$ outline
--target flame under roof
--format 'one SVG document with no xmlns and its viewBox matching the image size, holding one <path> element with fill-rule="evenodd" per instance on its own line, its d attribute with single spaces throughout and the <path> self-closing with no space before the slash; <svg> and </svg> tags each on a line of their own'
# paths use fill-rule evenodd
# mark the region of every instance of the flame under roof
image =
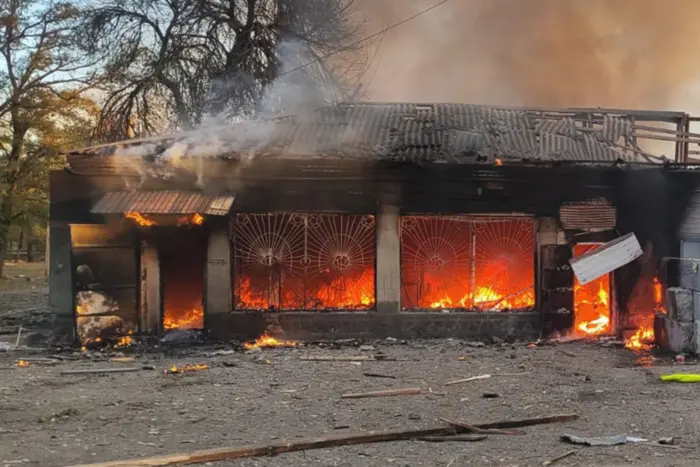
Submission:
<svg viewBox="0 0 700 467">
<path fill-rule="evenodd" d="M 326 107 L 303 113 L 273 119 L 253 120 L 159 137 L 133 140 L 81 149 L 68 153 L 69 164 L 85 164 L 96 156 L 114 156 L 154 158 L 211 156 L 236 158 L 246 155 L 265 158 L 284 158 L 295 159 L 319 157 L 381 161 L 464 164 L 491 163 L 497 158 L 505 162 L 543 161 L 661 163 L 663 159 L 647 153 L 638 146 L 638 140 L 645 138 L 643 131 L 653 131 L 657 128 L 665 134 L 675 133 L 668 124 L 681 121 L 689 116 L 680 112 L 665 112 L 588 109 L 546 109 L 508 108 L 462 104 L 358 103 L 348 103 Z M 676 138 L 666 136 L 666 140 L 677 143 Z"/>
</svg>

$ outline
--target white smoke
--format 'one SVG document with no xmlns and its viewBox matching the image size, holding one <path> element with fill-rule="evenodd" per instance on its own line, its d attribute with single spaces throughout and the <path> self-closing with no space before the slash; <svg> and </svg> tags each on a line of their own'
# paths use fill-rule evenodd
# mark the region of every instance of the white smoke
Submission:
<svg viewBox="0 0 700 467">
<path fill-rule="evenodd" d="M 114 154 L 119 163 L 137 172 L 141 179 L 139 186 L 150 177 L 169 179 L 176 177 L 177 170 L 196 174 L 199 187 L 205 184 L 206 169 L 205 158 L 234 155 L 240 160 L 237 171 L 251 164 L 260 150 L 275 142 L 279 131 L 279 119 L 292 116 L 301 119 L 336 101 L 340 94 L 338 89 L 327 80 L 318 78 L 325 75 L 317 66 L 309 65 L 315 58 L 306 45 L 298 41 L 284 40 L 277 47 L 276 52 L 280 65 L 280 76 L 266 87 L 256 110 L 256 118 L 248 119 L 238 116 L 230 118 L 223 114 L 206 115 L 197 129 L 183 133 L 173 138 L 174 143 L 162 152 L 162 140 L 157 139 L 134 146 L 118 147 Z M 155 166 L 145 163 L 144 158 L 157 154 Z"/>
</svg>

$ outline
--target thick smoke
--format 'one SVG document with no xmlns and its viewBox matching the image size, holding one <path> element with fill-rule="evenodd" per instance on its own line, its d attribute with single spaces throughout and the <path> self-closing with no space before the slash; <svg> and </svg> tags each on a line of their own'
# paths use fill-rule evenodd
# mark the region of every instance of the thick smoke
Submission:
<svg viewBox="0 0 700 467">
<path fill-rule="evenodd" d="M 696 39 L 700 18 L 700 0 L 452 0 L 436 9 L 386 33 L 367 81 L 367 97 L 372 100 L 465 102 L 479 104 L 561 107 L 595 107 L 700 110 L 700 91 L 690 100 L 691 88 L 700 72 L 700 40 Z M 371 22 L 372 30 L 386 27 L 436 2 L 436 0 L 364 0 L 361 7 Z"/>
</svg>

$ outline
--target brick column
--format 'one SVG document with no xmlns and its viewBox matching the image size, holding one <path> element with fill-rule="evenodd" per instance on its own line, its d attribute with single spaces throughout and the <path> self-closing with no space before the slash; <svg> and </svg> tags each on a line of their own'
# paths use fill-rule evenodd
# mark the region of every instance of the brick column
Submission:
<svg viewBox="0 0 700 467">
<path fill-rule="evenodd" d="M 76 338 L 75 331 L 73 285 L 71 232 L 69 224 L 51 222 L 49 226 L 49 252 L 47 261 L 49 274 L 49 307 L 54 314 L 55 319 L 54 326 L 54 339 L 59 342 L 74 342 Z"/>
<path fill-rule="evenodd" d="M 229 314 L 232 310 L 231 249 L 229 234 L 229 225 L 228 218 L 216 219 L 209 222 L 209 235 L 207 261 L 205 276 L 205 325 L 207 325 L 208 319 L 213 318 L 210 322 L 216 322 L 215 316 Z"/>
<path fill-rule="evenodd" d="M 377 313 L 395 313 L 400 311 L 401 291 L 401 264 L 399 226 L 399 207 L 388 204 L 382 204 L 377 218 L 376 235 L 377 252 L 376 291 Z"/>
</svg>

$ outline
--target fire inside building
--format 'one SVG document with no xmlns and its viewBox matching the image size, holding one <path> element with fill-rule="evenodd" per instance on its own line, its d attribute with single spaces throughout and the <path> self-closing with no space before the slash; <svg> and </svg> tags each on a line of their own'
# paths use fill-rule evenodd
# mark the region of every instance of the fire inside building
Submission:
<svg viewBox="0 0 700 467">
<path fill-rule="evenodd" d="M 77 150 L 66 155 L 67 165 L 50 177 L 50 298 L 59 334 L 77 340 L 121 339 L 132 334 L 160 334 L 176 329 L 201 329 L 216 339 L 255 338 L 273 326 L 290 339 L 394 338 L 529 338 L 545 335 L 574 336 L 623 336 L 631 347 L 644 347 L 654 340 L 654 316 L 666 313 L 666 289 L 682 285 L 681 251 L 700 241 L 700 221 L 681 229 L 700 177 L 689 164 L 700 136 L 689 133 L 690 117 L 685 113 L 579 109 L 509 109 L 457 104 L 361 104 L 339 104 L 300 115 L 246 122 L 149 139 L 138 139 Z M 582 285 L 576 278 L 570 261 L 630 232 L 644 249 L 642 257 Z"/>
</svg>

